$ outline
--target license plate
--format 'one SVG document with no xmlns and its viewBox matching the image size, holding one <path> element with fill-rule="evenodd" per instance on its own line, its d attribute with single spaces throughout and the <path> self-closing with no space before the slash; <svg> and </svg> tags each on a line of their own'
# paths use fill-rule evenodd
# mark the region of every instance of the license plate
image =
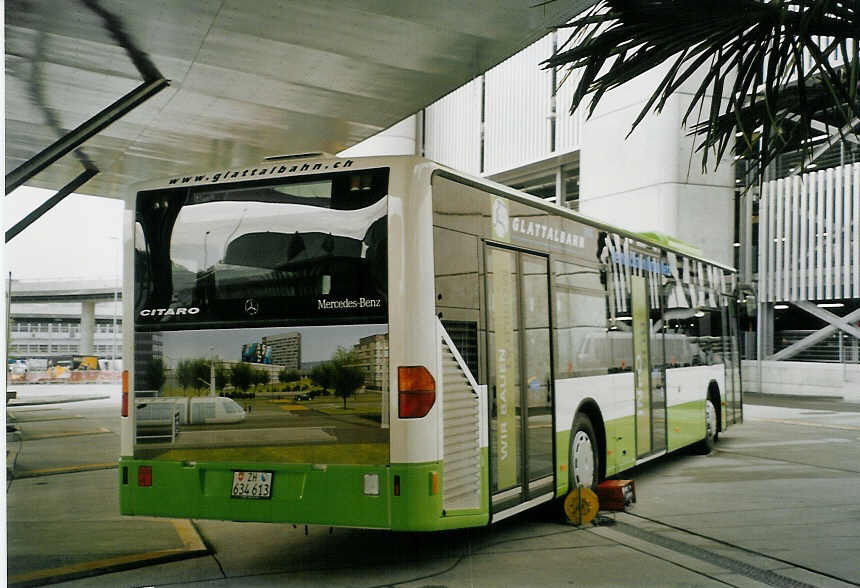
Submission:
<svg viewBox="0 0 860 588">
<path fill-rule="evenodd" d="M 265 471 L 234 471 L 231 492 L 231 498 L 256 499 L 271 499 L 273 472 Z"/>
</svg>

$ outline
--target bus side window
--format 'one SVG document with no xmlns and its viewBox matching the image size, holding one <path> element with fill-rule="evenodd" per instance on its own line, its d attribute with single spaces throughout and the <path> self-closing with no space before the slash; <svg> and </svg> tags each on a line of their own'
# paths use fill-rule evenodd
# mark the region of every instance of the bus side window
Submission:
<svg viewBox="0 0 860 588">
<path fill-rule="evenodd" d="M 606 295 L 601 281 L 599 268 L 583 263 L 574 263 L 555 260 L 553 267 L 554 320 L 557 355 L 555 365 L 556 377 L 563 378 L 588 376 L 608 373 L 609 359 L 606 355 L 606 333 L 604 324 L 606 313 Z"/>
</svg>

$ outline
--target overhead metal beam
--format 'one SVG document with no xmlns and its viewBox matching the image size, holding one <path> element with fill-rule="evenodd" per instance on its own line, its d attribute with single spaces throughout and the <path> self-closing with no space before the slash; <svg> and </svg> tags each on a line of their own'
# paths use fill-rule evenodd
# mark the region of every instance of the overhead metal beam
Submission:
<svg viewBox="0 0 860 588">
<path fill-rule="evenodd" d="M 831 134 L 830 132 L 833 127 L 821 121 L 811 119 L 810 125 L 813 129 L 821 131 L 828 135 L 828 139 Z M 852 132 L 844 134 L 842 138 L 856 144 L 860 144 L 860 137 L 854 132 L 852 127 Z"/>
<path fill-rule="evenodd" d="M 825 318 L 831 324 L 813 333 L 771 356 L 767 359 L 778 361 L 788 359 L 817 343 L 828 338 L 841 329 L 856 337 L 860 338 L 860 330 L 847 323 L 849 322 L 860 319 L 860 309 L 858 309 L 842 318 L 834 316 L 833 314 L 822 310 L 836 320 L 832 321 Z M 793 303 L 799 307 L 803 304 L 809 305 L 819 310 L 814 304 L 797 302 L 799 303 Z"/>
<path fill-rule="evenodd" d="M 5 233 L 5 242 L 7 243 L 13 238 L 70 194 L 76 190 L 99 172 L 97 169 L 87 169 L 40 206 L 25 217 Z"/>
<path fill-rule="evenodd" d="M 833 145 L 832 141 L 834 141 L 838 138 L 847 138 L 849 135 L 849 130 L 853 134 L 853 130 L 860 122 L 859 118 L 854 118 L 840 128 L 832 127 L 833 131 L 829 135 L 826 142 L 814 148 L 810 158 L 806 165 L 813 163 L 819 158 Z M 804 165 L 798 165 L 793 172 L 789 173 L 787 177 L 789 177 L 800 174 L 803 171 L 809 171 Z"/>
<path fill-rule="evenodd" d="M 819 307 L 808 301 L 795 301 L 794 305 L 808 313 L 811 314 L 835 327 L 848 333 L 860 339 L 860 328 L 850 324 L 856 311 L 843 318 L 838 316 L 831 312 Z"/>
<path fill-rule="evenodd" d="M 5 182 L 5 191 L 7 195 L 28 180 L 145 101 L 169 85 L 169 81 L 163 78 L 149 82 L 145 82 L 106 108 L 6 175 Z"/>
</svg>

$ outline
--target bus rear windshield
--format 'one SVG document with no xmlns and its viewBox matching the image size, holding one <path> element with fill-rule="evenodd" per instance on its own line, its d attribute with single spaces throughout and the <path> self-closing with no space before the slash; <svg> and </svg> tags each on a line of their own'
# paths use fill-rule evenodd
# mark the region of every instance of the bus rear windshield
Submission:
<svg viewBox="0 0 860 588">
<path fill-rule="evenodd" d="M 184 188 L 139 192 L 136 210 L 135 261 L 135 312 L 137 329 L 181 329 L 268 323 L 313 325 L 387 322 L 387 206 L 388 168 L 304 177 L 278 182 L 254 182 L 225 187 Z"/>
</svg>

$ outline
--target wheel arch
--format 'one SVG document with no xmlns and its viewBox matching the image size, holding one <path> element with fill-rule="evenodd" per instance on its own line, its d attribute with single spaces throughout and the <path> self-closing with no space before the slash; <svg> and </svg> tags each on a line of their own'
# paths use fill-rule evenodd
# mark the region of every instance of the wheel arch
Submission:
<svg viewBox="0 0 860 588">
<path fill-rule="evenodd" d="M 571 422 L 571 432 L 573 429 L 573 424 L 578 414 L 582 414 L 588 417 L 591 422 L 595 434 L 597 438 L 599 461 L 599 480 L 604 480 L 606 476 L 607 446 L 607 442 L 606 429 L 602 413 L 596 401 L 590 397 L 581 402 L 574 413 L 573 419 Z M 572 485 L 572 480 L 568 482 Z M 571 471 L 568 476 L 572 475 Z"/>
</svg>

